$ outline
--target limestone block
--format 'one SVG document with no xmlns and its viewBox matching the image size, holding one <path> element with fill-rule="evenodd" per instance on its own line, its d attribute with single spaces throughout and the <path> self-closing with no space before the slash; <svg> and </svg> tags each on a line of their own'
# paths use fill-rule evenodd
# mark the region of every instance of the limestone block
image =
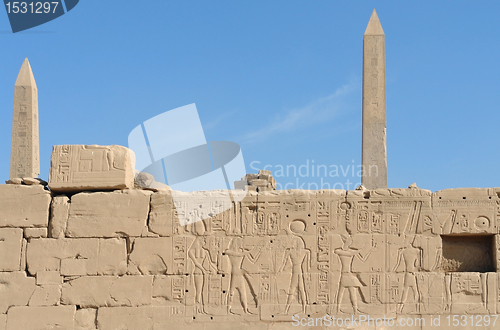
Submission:
<svg viewBox="0 0 500 330">
<path fill-rule="evenodd" d="M 51 159 L 51 166 L 49 178 L 49 187 L 52 191 L 65 192 L 70 192 L 90 190 L 101 190 L 130 189 L 134 187 L 134 175 L 133 171 L 135 164 L 135 156 L 131 150 L 122 146 L 74 145 L 60 145 L 53 147 Z"/>
<path fill-rule="evenodd" d="M 161 237 L 159 238 L 139 238 L 135 239 L 132 250 L 129 257 L 129 269 L 130 273 L 149 275 L 176 274 L 184 274 L 187 269 L 187 249 L 191 244 L 192 240 L 185 237 Z"/>
<path fill-rule="evenodd" d="M 81 258 L 77 256 L 77 258 L 75 259 L 63 259 L 61 260 L 60 271 L 62 275 L 69 276 L 82 276 L 87 274 L 87 261 L 85 258 Z"/>
<path fill-rule="evenodd" d="M 125 239 L 111 238 L 113 239 L 100 239 L 99 242 L 98 268 L 97 271 L 98 275 L 124 275 L 127 270 L 127 248 Z"/>
<path fill-rule="evenodd" d="M 6 185 L 0 185 L 0 227 L 47 227 L 49 215 L 49 207 L 51 199 L 50 192 L 46 190 L 41 186 Z"/>
<path fill-rule="evenodd" d="M 80 309 L 76 311 L 75 318 L 75 330 L 94 330 L 96 329 L 96 325 L 97 309 L 94 309 L 87 308 L 83 309 Z"/>
<path fill-rule="evenodd" d="M 257 174 L 249 173 L 245 175 L 242 179 L 243 180 L 251 181 L 255 179 L 258 179 L 259 177 L 259 175 Z"/>
<path fill-rule="evenodd" d="M 61 239 L 41 238 L 39 239 L 31 239 L 27 249 L 27 267 L 30 274 L 34 275 L 40 271 L 61 271 L 62 264 L 64 264 L 64 270 L 61 274 L 66 276 L 75 275 L 81 275 L 81 269 L 85 269 L 85 275 L 97 275 L 98 261 L 99 239 Z M 63 261 L 68 259 L 76 261 L 74 263 Z"/>
<path fill-rule="evenodd" d="M 61 303 L 67 305 L 78 305 L 84 308 L 93 308 L 107 306 L 134 306 L 147 305 L 151 303 L 152 291 L 152 276 L 124 276 L 120 277 L 110 276 L 85 276 L 63 283 Z"/>
<path fill-rule="evenodd" d="M 23 177 L 22 180 L 23 183 L 27 185 L 41 185 L 46 186 L 48 183 L 45 181 L 39 178 L 37 178 Z"/>
<path fill-rule="evenodd" d="M 6 184 L 10 184 L 21 185 L 23 180 L 21 179 L 23 178 L 12 178 L 10 179 L 5 181 Z"/>
<path fill-rule="evenodd" d="M 113 307 L 109 308 L 105 307 L 99 309 L 97 317 L 98 330 L 114 330 L 118 329 L 137 330 L 153 330 L 153 307 L 138 307 L 134 308 L 128 307 Z"/>
<path fill-rule="evenodd" d="M 4 330 L 6 329 L 7 315 L 5 314 L 0 314 L 0 330 Z"/>
<path fill-rule="evenodd" d="M 21 270 L 21 263 L 22 241 L 23 241 L 22 232 L 23 230 L 19 228 L 0 228 L 0 271 L 16 271 Z"/>
<path fill-rule="evenodd" d="M 35 278 L 27 277 L 25 272 L 8 272 L 4 273 L 0 272 L 0 313 L 6 313 L 10 306 L 25 306 L 28 304 L 29 300 L 36 288 L 35 282 Z"/>
<path fill-rule="evenodd" d="M 46 238 L 47 236 L 47 228 L 24 228 L 24 237 L 28 239 L 29 238 Z"/>
<path fill-rule="evenodd" d="M 488 234 L 493 234 L 498 232 L 497 224 L 495 219 L 497 215 L 497 206 L 498 198 L 492 189 L 480 188 L 462 188 L 460 189 L 448 189 L 436 192 L 432 194 L 433 213 L 430 217 L 439 230 L 439 234 L 447 235 L 452 234 L 459 234 L 465 235 L 481 233 Z"/>
<path fill-rule="evenodd" d="M 74 317 L 76 310 L 76 306 L 52 306 L 50 307 L 13 307 L 9 309 L 7 316 L 7 330 L 30 330 L 61 329 L 74 330 Z"/>
<path fill-rule="evenodd" d="M 63 278 L 58 271 L 38 271 L 36 274 L 36 284 L 39 285 L 59 285 L 63 283 Z"/>
<path fill-rule="evenodd" d="M 61 294 L 61 285 L 42 285 L 37 287 L 34 292 L 29 301 L 28 306 L 54 306 L 58 305 L 60 300 Z"/>
<path fill-rule="evenodd" d="M 107 193 L 103 192 L 89 193 L 80 193 L 72 196 L 71 200 L 66 232 L 66 237 L 112 237 L 135 236 L 141 236 L 142 231 L 147 227 L 147 220 L 149 211 L 150 195 L 153 192 L 141 190 L 126 190 Z"/>
<path fill-rule="evenodd" d="M 261 179 L 255 179 L 251 181 L 251 185 L 253 186 L 260 187 L 267 187 L 269 183 L 267 180 Z"/>
<path fill-rule="evenodd" d="M 151 207 L 149 217 L 149 230 L 153 232 L 162 236 L 171 236 L 175 229 L 175 224 L 178 223 L 177 217 L 175 215 L 175 208 L 173 200 L 172 195 L 169 191 L 161 191 L 154 193 L 151 197 Z"/>
<path fill-rule="evenodd" d="M 269 170 L 259 170 L 258 174 L 259 176 L 263 175 L 267 175 L 269 176 L 271 175 L 271 171 Z"/>
<path fill-rule="evenodd" d="M 69 213 L 69 198 L 66 196 L 56 196 L 52 198 L 51 209 L 51 215 L 48 229 L 49 237 L 54 238 L 60 238 L 64 237 L 65 232 Z"/>
</svg>

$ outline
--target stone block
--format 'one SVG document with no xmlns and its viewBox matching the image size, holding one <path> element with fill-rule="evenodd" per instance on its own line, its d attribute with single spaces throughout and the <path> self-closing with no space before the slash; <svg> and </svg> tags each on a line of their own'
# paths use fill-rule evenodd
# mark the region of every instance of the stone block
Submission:
<svg viewBox="0 0 500 330">
<path fill-rule="evenodd" d="M 0 330 L 4 330 L 6 329 L 7 315 L 5 314 L 0 314 Z"/>
<path fill-rule="evenodd" d="M 244 190 L 246 185 L 248 185 L 248 181 L 246 180 L 237 180 L 239 181 L 234 181 L 234 187 L 235 189 L 239 189 Z"/>
<path fill-rule="evenodd" d="M 73 330 L 97 330 L 96 325 L 97 309 L 94 309 L 87 308 L 83 309 L 80 309 L 76 311 L 75 318 L 75 329 Z"/>
<path fill-rule="evenodd" d="M 87 259 L 83 258 L 79 258 L 77 255 L 77 258 L 73 258 L 63 259 L 61 261 L 60 271 L 61 275 L 68 276 L 83 276 L 87 274 Z"/>
<path fill-rule="evenodd" d="M 36 288 L 35 282 L 35 278 L 27 277 L 25 272 L 9 272 L 1 273 L 0 271 L 0 314 L 6 313 L 10 306 L 25 306 L 28 304 L 29 300 Z"/>
<path fill-rule="evenodd" d="M 36 284 L 39 285 L 59 285 L 63 283 L 63 279 L 59 272 L 57 271 L 38 271 L 36 274 Z"/>
<path fill-rule="evenodd" d="M 267 180 L 265 181 L 271 182 L 272 177 L 271 175 L 261 174 L 263 175 L 258 175 L 258 179 Z"/>
<path fill-rule="evenodd" d="M 58 305 L 60 300 L 61 294 L 61 285 L 42 285 L 37 287 L 34 292 L 29 301 L 28 306 L 54 306 Z"/>
<path fill-rule="evenodd" d="M 174 224 L 179 222 L 178 221 L 175 215 L 175 208 L 172 195 L 169 191 L 161 191 L 154 193 L 151 197 L 151 202 L 149 218 L 149 230 L 153 232 L 162 236 L 172 236 L 174 229 Z"/>
<path fill-rule="evenodd" d="M 97 275 L 98 261 L 99 239 L 60 239 L 42 238 L 40 239 L 31 239 L 27 249 L 27 267 L 30 274 L 34 275 L 41 271 L 61 271 L 61 265 L 64 264 L 64 275 L 79 275 L 83 266 L 87 275 Z M 67 259 L 71 259 L 76 260 L 75 264 L 66 261 L 62 261 Z M 77 269 L 71 269 L 72 266 L 77 267 Z"/>
<path fill-rule="evenodd" d="M 63 238 L 66 228 L 69 212 L 69 198 L 66 196 L 56 196 L 52 198 L 51 209 L 51 213 L 48 230 L 49 237 L 54 238 Z"/>
<path fill-rule="evenodd" d="M 46 190 L 41 186 L 6 185 L 0 185 L 0 227 L 47 227 L 49 216 L 49 207 L 51 199 L 50 192 Z"/>
<path fill-rule="evenodd" d="M 150 275 L 177 274 L 173 261 L 172 250 L 174 249 L 172 237 L 159 237 L 157 238 L 136 238 L 134 242 L 133 248 L 129 258 L 129 272 L 137 274 Z M 187 257 L 185 245 L 186 242 L 183 242 L 182 255 L 179 255 L 179 260 L 184 260 L 184 264 Z M 180 273 L 185 273 L 181 269 Z M 185 239 L 184 237 L 179 239 Z"/>
<path fill-rule="evenodd" d="M 242 179 L 243 180 L 251 181 L 255 179 L 258 179 L 259 177 L 259 175 L 257 174 L 249 173 L 245 175 Z"/>
<path fill-rule="evenodd" d="M 66 237 L 109 237 L 140 236 L 147 225 L 151 192 L 142 190 L 125 190 L 113 192 L 80 193 L 73 196 L 72 195 L 66 231 Z"/>
<path fill-rule="evenodd" d="M 21 259 L 23 236 L 23 230 L 19 228 L 0 228 L 0 271 L 16 271 L 21 270 Z"/>
<path fill-rule="evenodd" d="M 258 174 L 259 176 L 262 175 L 269 175 L 269 176 L 271 175 L 271 171 L 269 170 L 259 170 Z"/>
<path fill-rule="evenodd" d="M 55 329 L 74 330 L 74 317 L 76 310 L 76 306 L 62 306 L 40 307 L 25 307 L 17 306 L 9 309 L 7 316 L 7 330 L 36 330 Z"/>
<path fill-rule="evenodd" d="M 97 270 L 98 275 L 124 275 L 127 270 L 127 248 L 125 239 L 112 238 L 110 239 L 100 239 L 99 242 L 98 267 Z"/>
<path fill-rule="evenodd" d="M 29 238 L 46 238 L 47 236 L 47 228 L 24 228 L 24 237 L 28 239 Z"/>
<path fill-rule="evenodd" d="M 98 330 L 114 330 L 118 329 L 137 330 L 153 330 L 153 317 L 154 313 L 153 308 L 148 306 L 149 307 L 138 307 L 134 308 L 128 307 L 122 307 L 100 308 L 97 317 Z"/>
<path fill-rule="evenodd" d="M 267 187 L 269 183 L 267 180 L 261 179 L 255 179 L 250 182 L 252 186 L 259 187 Z"/>
<path fill-rule="evenodd" d="M 136 306 L 147 305 L 151 303 L 152 291 L 152 276 L 124 276 L 120 277 L 112 276 L 85 276 L 63 283 L 61 303 L 65 305 L 77 305 L 86 308 L 94 308 L 108 306 Z"/>
<path fill-rule="evenodd" d="M 130 189 L 134 187 L 134 175 L 133 171 L 135 164 L 135 155 L 131 150 L 123 146 L 73 145 L 59 145 L 53 147 L 51 159 L 51 165 L 49 177 L 49 187 L 52 191 L 63 192 L 73 192 L 91 190 L 103 190 Z"/>
</svg>

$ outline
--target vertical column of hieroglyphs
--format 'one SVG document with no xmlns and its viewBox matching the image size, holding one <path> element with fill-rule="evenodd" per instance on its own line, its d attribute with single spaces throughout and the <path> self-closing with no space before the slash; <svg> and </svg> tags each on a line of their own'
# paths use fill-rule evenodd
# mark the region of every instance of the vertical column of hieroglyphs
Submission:
<svg viewBox="0 0 500 330">
<path fill-rule="evenodd" d="M 363 113 L 362 154 L 363 175 L 362 183 L 367 189 L 387 188 L 387 163 L 386 140 L 386 108 L 385 85 L 385 36 L 381 24 L 374 9 L 364 35 L 363 48 L 363 99 L 362 103 Z"/>
<path fill-rule="evenodd" d="M 15 83 L 13 120 L 10 173 L 10 178 L 23 177 L 38 177 L 39 173 L 39 145 L 38 122 L 38 101 L 37 88 L 33 74 L 27 57 L 23 63 Z"/>
</svg>

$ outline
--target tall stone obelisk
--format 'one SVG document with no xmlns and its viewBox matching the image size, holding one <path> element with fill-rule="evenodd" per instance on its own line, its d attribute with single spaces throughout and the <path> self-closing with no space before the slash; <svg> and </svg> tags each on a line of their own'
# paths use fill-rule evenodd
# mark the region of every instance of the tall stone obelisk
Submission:
<svg viewBox="0 0 500 330">
<path fill-rule="evenodd" d="M 363 94 L 362 107 L 363 111 L 362 154 L 363 175 L 362 180 L 363 186 L 368 189 L 387 188 L 387 162 L 386 139 L 386 104 L 385 81 L 385 35 L 375 10 L 374 9 L 364 34 L 363 47 Z"/>
<path fill-rule="evenodd" d="M 10 179 L 15 178 L 29 177 L 36 178 L 40 174 L 39 155 L 38 107 L 38 95 L 37 88 L 30 64 L 27 57 L 23 63 L 15 83 L 12 135 L 10 173 Z"/>
</svg>

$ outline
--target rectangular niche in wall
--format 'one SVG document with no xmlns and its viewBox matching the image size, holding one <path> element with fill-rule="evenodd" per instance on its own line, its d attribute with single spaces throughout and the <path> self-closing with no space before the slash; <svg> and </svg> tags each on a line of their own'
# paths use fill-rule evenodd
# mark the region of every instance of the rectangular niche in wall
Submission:
<svg viewBox="0 0 500 330">
<path fill-rule="evenodd" d="M 468 236 L 448 235 L 441 235 L 442 241 L 442 248 L 443 258 L 441 264 L 441 271 L 446 272 L 495 272 L 494 249 L 494 235 L 472 235 Z"/>
</svg>

